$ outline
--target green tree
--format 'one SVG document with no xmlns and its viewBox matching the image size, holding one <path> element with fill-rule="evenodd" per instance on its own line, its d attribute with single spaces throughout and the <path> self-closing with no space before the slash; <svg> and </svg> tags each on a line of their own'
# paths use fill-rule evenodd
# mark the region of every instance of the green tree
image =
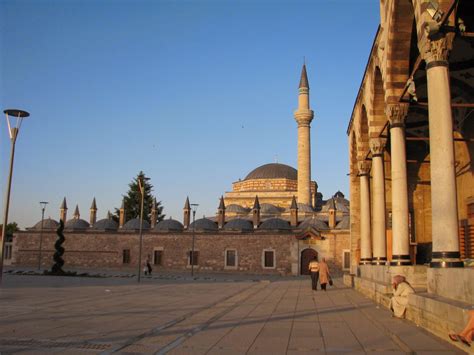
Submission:
<svg viewBox="0 0 474 355">
<path fill-rule="evenodd" d="M 140 217 L 141 195 L 139 185 L 139 181 L 142 181 L 144 186 L 144 210 L 143 212 L 144 220 L 151 222 L 151 213 L 155 197 L 152 195 L 153 187 L 149 181 L 150 180 L 141 170 L 129 185 L 129 189 L 126 195 L 123 195 L 124 206 L 125 210 L 125 222 L 131 219 Z M 163 208 L 160 201 L 156 201 L 157 217 L 157 222 L 163 220 L 165 216 L 162 212 Z M 114 219 L 118 221 L 120 213 L 120 209 L 116 207 Z"/>
<path fill-rule="evenodd" d="M 14 233 L 19 230 L 18 226 L 16 222 L 12 222 L 7 224 L 6 233 L 5 233 L 7 241 L 12 239 Z M 0 224 L 0 233 L 2 229 L 3 228 L 3 224 Z"/>
</svg>

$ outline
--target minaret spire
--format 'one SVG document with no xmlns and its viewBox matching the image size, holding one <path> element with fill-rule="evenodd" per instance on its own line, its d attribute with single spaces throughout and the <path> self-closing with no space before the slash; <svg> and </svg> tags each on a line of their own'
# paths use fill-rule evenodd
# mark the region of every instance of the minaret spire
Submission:
<svg viewBox="0 0 474 355">
<path fill-rule="evenodd" d="M 298 203 L 300 203 L 312 206 L 311 191 L 311 177 L 310 134 L 310 124 L 314 116 L 314 112 L 310 109 L 309 98 L 309 85 L 305 62 L 302 68 L 299 87 L 298 107 L 294 114 L 295 119 L 298 125 L 298 192 L 297 197 Z"/>
</svg>

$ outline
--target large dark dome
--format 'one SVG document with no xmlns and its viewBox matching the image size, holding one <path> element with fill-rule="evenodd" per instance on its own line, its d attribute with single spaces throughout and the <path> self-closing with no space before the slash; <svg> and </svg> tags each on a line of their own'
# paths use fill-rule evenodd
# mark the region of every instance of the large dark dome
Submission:
<svg viewBox="0 0 474 355">
<path fill-rule="evenodd" d="M 269 179 L 284 178 L 292 180 L 297 180 L 297 170 L 290 166 L 282 164 L 276 163 L 269 163 L 271 164 L 266 164 L 259 167 L 250 172 L 246 177 L 245 180 L 256 179 Z"/>
</svg>

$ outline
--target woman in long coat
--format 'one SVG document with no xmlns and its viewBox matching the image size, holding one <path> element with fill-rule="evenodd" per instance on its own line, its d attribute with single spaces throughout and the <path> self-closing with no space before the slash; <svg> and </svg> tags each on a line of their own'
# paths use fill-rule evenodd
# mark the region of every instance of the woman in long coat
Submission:
<svg viewBox="0 0 474 355">
<path fill-rule="evenodd" d="M 322 260 L 319 265 L 320 265 L 319 276 L 319 281 L 321 285 L 321 289 L 325 291 L 326 291 L 326 286 L 329 281 L 330 277 L 329 269 L 324 257 Z"/>
</svg>

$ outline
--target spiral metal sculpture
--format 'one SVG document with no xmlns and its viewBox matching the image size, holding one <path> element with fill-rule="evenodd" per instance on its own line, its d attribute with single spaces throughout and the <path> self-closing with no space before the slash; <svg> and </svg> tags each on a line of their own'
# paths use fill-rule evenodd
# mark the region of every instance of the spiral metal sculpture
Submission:
<svg viewBox="0 0 474 355">
<path fill-rule="evenodd" d="M 64 271 L 62 269 L 63 264 L 64 266 L 64 260 L 62 259 L 62 255 L 63 255 L 65 250 L 61 245 L 65 242 L 65 238 L 63 234 L 64 226 L 64 222 L 60 219 L 60 224 L 56 232 L 58 236 L 58 238 L 54 245 L 56 250 L 56 251 L 53 257 L 55 263 L 52 267 L 52 273 L 57 274 L 64 274 Z"/>
</svg>

